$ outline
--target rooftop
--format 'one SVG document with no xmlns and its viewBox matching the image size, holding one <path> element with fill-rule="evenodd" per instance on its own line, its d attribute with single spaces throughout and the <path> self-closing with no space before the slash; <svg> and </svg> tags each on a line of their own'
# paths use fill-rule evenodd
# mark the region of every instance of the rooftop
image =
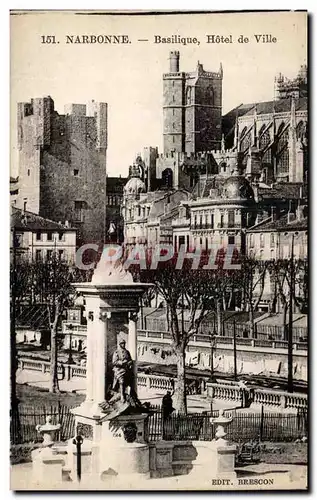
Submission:
<svg viewBox="0 0 317 500">
<path fill-rule="evenodd" d="M 24 211 L 15 207 L 12 207 L 11 216 L 11 227 L 21 230 L 28 231 L 53 230 L 60 231 L 60 230 L 67 231 L 76 231 L 75 228 L 68 227 L 64 224 L 44 218 L 38 215 L 28 211 Z"/>
<path fill-rule="evenodd" d="M 267 231 L 282 231 L 286 230 L 288 231 L 292 230 L 296 231 L 301 230 L 308 230 L 308 218 L 306 217 L 299 219 L 295 218 L 294 220 L 288 221 L 288 214 L 285 214 L 275 220 L 271 217 L 270 217 L 248 229 L 247 232 L 262 231 L 260 232 Z"/>
</svg>

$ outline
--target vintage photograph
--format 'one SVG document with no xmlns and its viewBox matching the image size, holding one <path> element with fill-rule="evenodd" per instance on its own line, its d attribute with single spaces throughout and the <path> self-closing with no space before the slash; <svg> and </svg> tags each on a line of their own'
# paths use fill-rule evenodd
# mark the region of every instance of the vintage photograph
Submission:
<svg viewBox="0 0 317 500">
<path fill-rule="evenodd" d="M 10 473 L 12 490 L 146 490 L 275 491 L 308 489 L 308 53 L 308 15 L 306 11 L 227 12 L 10 11 L 10 160 L 10 398 Z"/>
</svg>

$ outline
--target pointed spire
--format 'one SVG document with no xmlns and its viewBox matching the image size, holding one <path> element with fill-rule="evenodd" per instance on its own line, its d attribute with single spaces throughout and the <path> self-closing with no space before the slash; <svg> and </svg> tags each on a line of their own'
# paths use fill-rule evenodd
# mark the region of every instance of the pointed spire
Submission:
<svg viewBox="0 0 317 500">
<path fill-rule="evenodd" d="M 238 150 L 239 148 L 239 132 L 238 115 L 238 111 L 236 114 L 235 126 L 234 135 L 234 148 Z"/>
<path fill-rule="evenodd" d="M 225 141 L 224 134 L 222 134 L 221 145 L 221 152 L 224 152 L 225 150 Z"/>
<path fill-rule="evenodd" d="M 291 108 L 290 123 L 290 127 L 292 128 L 296 128 L 296 113 L 295 100 L 293 96 L 291 98 Z"/>
<path fill-rule="evenodd" d="M 258 140 L 257 131 L 257 106 L 254 107 L 253 120 L 253 146 L 257 147 Z"/>
<path fill-rule="evenodd" d="M 276 112 L 275 107 L 275 103 L 273 100 L 272 105 L 272 113 L 273 129 L 273 136 L 275 140 L 276 130 L 276 125 L 275 118 Z"/>
</svg>

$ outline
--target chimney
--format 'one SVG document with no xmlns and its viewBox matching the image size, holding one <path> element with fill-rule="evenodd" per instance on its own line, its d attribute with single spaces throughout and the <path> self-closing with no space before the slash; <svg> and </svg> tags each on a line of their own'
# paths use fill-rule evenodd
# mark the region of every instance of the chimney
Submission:
<svg viewBox="0 0 317 500">
<path fill-rule="evenodd" d="M 296 211 L 296 218 L 299 222 L 300 221 L 304 220 L 305 216 L 304 214 L 305 206 L 306 205 L 299 205 Z"/>
<path fill-rule="evenodd" d="M 288 212 L 287 217 L 287 224 L 289 224 L 293 221 L 296 219 L 294 218 L 296 218 L 294 213 L 290 212 Z"/>
<path fill-rule="evenodd" d="M 277 219 L 277 214 L 276 207 L 272 206 L 271 207 L 271 216 L 272 222 L 275 222 Z"/>
</svg>

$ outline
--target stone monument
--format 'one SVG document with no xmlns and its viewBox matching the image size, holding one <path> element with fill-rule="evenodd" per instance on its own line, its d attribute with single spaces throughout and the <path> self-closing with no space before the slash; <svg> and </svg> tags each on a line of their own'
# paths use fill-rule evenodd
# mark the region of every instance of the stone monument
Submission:
<svg viewBox="0 0 317 500">
<path fill-rule="evenodd" d="M 75 417 L 75 434 L 84 437 L 82 464 L 82 475 L 102 479 L 108 475 L 139 475 L 143 477 L 149 475 L 149 448 L 145 438 L 145 420 L 148 415 L 148 411 L 137 398 L 137 321 L 140 299 L 146 289 L 153 285 L 134 282 L 131 274 L 124 269 L 120 261 L 113 263 L 100 259 L 90 283 L 75 283 L 76 291 L 83 296 L 87 321 L 87 380 L 86 399 L 80 406 L 72 410 Z M 75 478 L 76 450 L 71 439 L 68 445 L 68 466 L 71 478 Z M 129 349 L 124 349 L 126 341 Z"/>
</svg>

